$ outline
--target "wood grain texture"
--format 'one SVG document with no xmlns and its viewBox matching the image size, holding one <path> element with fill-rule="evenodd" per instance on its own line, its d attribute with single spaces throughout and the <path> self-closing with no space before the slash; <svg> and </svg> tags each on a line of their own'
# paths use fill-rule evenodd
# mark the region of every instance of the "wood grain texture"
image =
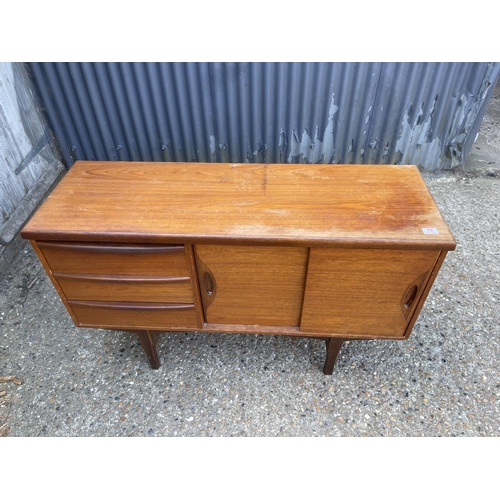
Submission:
<svg viewBox="0 0 500 500">
<path fill-rule="evenodd" d="M 409 320 L 419 301 L 428 278 L 440 253 L 435 251 L 326 249 L 316 248 L 311 250 L 302 317 L 300 329 L 311 332 L 333 332 L 341 336 L 348 334 L 361 335 L 369 335 L 374 338 L 385 336 L 403 337 Z M 408 291 L 417 286 L 416 293 L 410 295 L 414 298 L 408 304 Z"/>
<path fill-rule="evenodd" d="M 134 246 L 129 244 L 117 245 L 95 244 L 44 242 L 37 242 L 53 272 L 60 273 L 79 274 L 138 276 L 175 276 L 190 277 L 183 245 L 172 246 L 138 245 Z"/>
<path fill-rule="evenodd" d="M 343 339 L 403 339 L 408 336 L 448 250 L 455 249 L 455 242 L 415 166 L 157 163 L 77 162 L 22 231 L 22 236 L 38 239 L 31 243 L 77 326 L 137 331 L 153 369 L 161 365 L 156 349 L 157 332 L 166 331 L 193 331 L 287 335 L 321 338 L 328 342 L 324 373 L 331 373 Z"/>
<path fill-rule="evenodd" d="M 407 325 L 405 333 L 403 338 L 408 338 L 411 332 L 420 312 L 436 278 L 444 260 L 448 252 L 444 251 L 440 252 L 439 256 L 426 283 L 423 291 L 414 310 L 411 318 Z"/>
<path fill-rule="evenodd" d="M 191 282 L 198 324 L 198 328 L 202 329 L 205 321 L 201 293 L 198 280 L 198 273 L 196 263 L 194 248 L 192 245 L 185 245 L 186 256 L 187 258 L 190 275 L 192 278 Z"/>
<path fill-rule="evenodd" d="M 167 280 L 163 282 L 142 280 L 138 282 L 133 280 L 125 281 L 121 280 L 116 276 L 72 275 L 54 274 L 65 295 L 70 300 L 126 301 L 162 302 L 185 303 L 193 303 L 193 293 L 190 278 L 180 278 L 184 281 L 175 281 Z"/>
<path fill-rule="evenodd" d="M 68 302 L 74 312 L 80 326 L 89 326 L 101 328 L 137 328 L 142 330 L 159 329 L 167 330 L 171 328 L 185 328 L 192 329 L 197 327 L 197 322 L 194 304 L 169 304 L 147 303 L 80 301 L 69 300 Z"/>
<path fill-rule="evenodd" d="M 203 276 L 199 276 L 202 298 L 212 300 L 204 310 L 207 323 L 234 323 L 252 325 L 299 326 L 308 255 L 308 248 L 276 247 L 255 246 L 257 247 L 219 245 L 195 245 L 197 260 L 202 262 L 212 273 L 215 284 L 215 294 L 208 298 Z"/>
<path fill-rule="evenodd" d="M 22 231 L 22 236 L 37 239 L 61 240 L 207 243 L 298 244 L 317 246 L 329 245 L 374 248 L 391 247 L 453 249 L 456 243 L 415 166 L 251 164 L 87 162 L 76 162 L 46 201 Z M 439 234 L 424 234 L 421 228 L 434 227 Z"/>
<path fill-rule="evenodd" d="M 79 322 L 74 312 L 69 304 L 65 295 L 59 284 L 54 276 L 51 268 L 40 248 L 38 246 L 36 241 L 30 240 L 32 246 L 44 268 L 47 274 L 58 294 L 75 324 L 78 325 Z"/>
</svg>

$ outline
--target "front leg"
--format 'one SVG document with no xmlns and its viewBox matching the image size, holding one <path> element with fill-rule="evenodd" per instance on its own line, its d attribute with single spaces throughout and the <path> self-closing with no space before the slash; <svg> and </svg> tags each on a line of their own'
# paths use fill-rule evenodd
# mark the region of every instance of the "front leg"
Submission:
<svg viewBox="0 0 500 500">
<path fill-rule="evenodd" d="M 148 358 L 148 360 L 152 369 L 158 369 L 161 365 L 161 364 L 156 348 L 157 343 L 159 334 L 149 331 L 142 332 L 135 332 L 138 336 L 141 344 Z"/>
<path fill-rule="evenodd" d="M 339 352 L 340 352 L 344 339 L 333 338 L 325 339 L 326 343 L 326 350 L 327 350 L 325 363 L 323 371 L 325 375 L 330 375 L 333 373 L 333 369 Z"/>
</svg>

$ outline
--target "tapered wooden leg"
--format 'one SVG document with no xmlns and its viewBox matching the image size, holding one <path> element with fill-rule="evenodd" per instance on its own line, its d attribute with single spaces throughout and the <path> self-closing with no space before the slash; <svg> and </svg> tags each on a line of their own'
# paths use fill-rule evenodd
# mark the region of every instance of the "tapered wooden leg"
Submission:
<svg viewBox="0 0 500 500">
<path fill-rule="evenodd" d="M 343 343 L 343 339 L 333 338 L 325 339 L 326 343 L 326 358 L 324 368 L 324 374 L 329 375 L 333 374 L 333 369 L 339 352 L 340 352 Z"/>
<path fill-rule="evenodd" d="M 158 369 L 161 365 L 161 364 L 156 348 L 158 337 L 159 334 L 148 331 L 142 332 L 135 332 L 139 337 L 139 339 L 144 350 L 145 351 L 152 369 Z"/>
</svg>

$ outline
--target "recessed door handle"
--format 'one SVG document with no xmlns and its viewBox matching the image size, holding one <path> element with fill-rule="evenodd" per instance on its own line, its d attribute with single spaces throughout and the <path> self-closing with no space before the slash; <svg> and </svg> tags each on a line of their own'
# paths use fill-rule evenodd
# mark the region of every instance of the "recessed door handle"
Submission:
<svg viewBox="0 0 500 500">
<path fill-rule="evenodd" d="M 201 293 L 201 299 L 202 299 L 205 316 L 205 319 L 207 319 L 207 310 L 208 308 L 215 298 L 217 290 L 217 283 L 215 278 L 210 269 L 203 262 L 196 253 L 196 262 L 198 277 L 199 288 Z"/>
<path fill-rule="evenodd" d="M 403 307 L 408 310 L 411 306 L 414 300 L 417 295 L 418 289 L 417 285 L 412 285 L 407 291 L 403 299 Z"/>
<path fill-rule="evenodd" d="M 214 282 L 212 277 L 210 273 L 206 271 L 205 271 L 203 276 L 203 280 L 204 286 L 206 291 L 209 296 L 213 295 L 215 287 L 214 286 Z"/>
</svg>

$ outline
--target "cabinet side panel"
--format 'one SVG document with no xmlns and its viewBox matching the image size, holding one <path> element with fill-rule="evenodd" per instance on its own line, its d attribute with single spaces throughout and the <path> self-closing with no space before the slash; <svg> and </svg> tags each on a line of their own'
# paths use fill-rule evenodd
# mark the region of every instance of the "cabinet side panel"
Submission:
<svg viewBox="0 0 500 500">
<path fill-rule="evenodd" d="M 59 284 L 53 275 L 53 272 L 47 260 L 41 250 L 38 246 L 36 241 L 30 240 L 32 246 L 44 268 L 48 276 L 61 299 L 68 311 L 75 324 L 75 325 L 79 326 L 80 322 L 77 318 L 74 312 L 69 304 L 65 295 Z"/>
<path fill-rule="evenodd" d="M 273 326 L 299 326 L 302 306 L 309 248 L 295 247 L 239 246 L 219 245 L 196 245 L 197 262 L 200 273 L 199 279 L 207 323 Z"/>
<path fill-rule="evenodd" d="M 301 331 L 382 337 L 403 337 L 406 328 L 418 304 L 426 283 L 439 255 L 437 251 L 319 249 L 313 248 L 310 255 L 308 275 L 304 300 L 304 308 L 300 327 Z"/>
</svg>

